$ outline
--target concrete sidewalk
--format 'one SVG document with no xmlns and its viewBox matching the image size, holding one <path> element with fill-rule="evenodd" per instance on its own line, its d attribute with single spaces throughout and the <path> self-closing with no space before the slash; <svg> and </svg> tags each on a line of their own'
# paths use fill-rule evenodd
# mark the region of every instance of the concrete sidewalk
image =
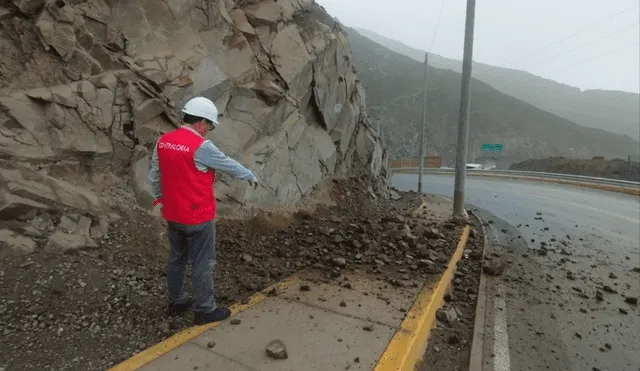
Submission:
<svg viewBox="0 0 640 371">
<path fill-rule="evenodd" d="M 457 263 L 465 247 L 469 231 L 466 227 L 446 272 L 431 282 L 419 281 L 417 277 L 410 277 L 403 287 L 395 287 L 373 274 L 362 271 L 351 272 L 335 279 L 326 279 L 324 273 L 304 273 L 286 280 L 254 296 L 247 304 L 234 306 L 231 319 L 218 323 L 190 328 L 142 352 L 114 367 L 110 371 L 139 370 L 171 371 L 176 370 L 271 370 L 275 371 L 328 370 L 392 370 L 411 369 L 424 352 L 427 336 Z M 288 358 L 276 360 L 269 357 L 266 352 L 267 343 L 275 339 L 282 340 L 287 348 Z M 440 217 L 450 210 L 450 204 L 444 202 L 440 211 L 430 209 Z"/>
<path fill-rule="evenodd" d="M 371 370 L 402 322 L 404 314 L 400 309 L 409 309 L 420 288 L 414 288 L 409 292 L 399 293 L 390 287 L 384 288 L 381 282 L 374 286 L 375 281 L 365 278 L 352 276 L 348 281 L 353 289 L 344 288 L 335 284 L 317 284 L 304 280 L 296 280 L 277 296 L 270 296 L 254 306 L 234 316 L 233 320 L 241 320 L 240 324 L 227 320 L 145 366 L 140 370 L 184 370 L 197 368 L 203 370 L 307 370 L 344 369 L 349 366 L 353 370 Z M 265 349 L 270 340 L 281 339 L 288 349 L 288 360 L 273 360 L 267 356 Z M 310 287 L 310 291 L 299 291 L 306 285 Z"/>
</svg>

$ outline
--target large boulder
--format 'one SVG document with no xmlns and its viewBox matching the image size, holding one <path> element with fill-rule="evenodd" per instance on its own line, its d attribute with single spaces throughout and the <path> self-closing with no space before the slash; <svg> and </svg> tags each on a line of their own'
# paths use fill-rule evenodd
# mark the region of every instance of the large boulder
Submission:
<svg viewBox="0 0 640 371">
<path fill-rule="evenodd" d="M 224 212 L 249 203 L 260 206 L 297 202 L 325 178 L 337 174 L 365 173 L 376 180 L 375 190 L 385 192 L 386 177 L 386 152 L 377 133 L 368 124 L 363 90 L 356 80 L 349 42 L 340 25 L 311 0 L 211 1 L 194 0 L 144 1 L 68 0 L 10 1 L 0 7 L 2 26 L 0 42 L 4 51 L 0 71 L 0 157 L 37 166 L 47 186 L 59 187 L 59 181 L 92 181 L 98 187 L 104 178 L 96 175 L 108 173 L 126 177 L 141 206 L 149 208 L 152 200 L 146 182 L 151 151 L 158 136 L 180 125 L 179 108 L 193 95 L 209 96 L 220 108 L 222 126 L 209 135 L 215 144 L 253 170 L 263 182 L 257 191 L 222 174 L 217 177 L 216 195 Z M 11 182 L 37 191 L 11 191 L 3 196 L 0 213 L 16 216 L 25 210 L 50 208 L 53 197 L 45 187 L 41 191 L 18 170 L 7 170 L 2 173 L 5 184 L 13 173 L 21 180 Z M 56 201 L 90 214 L 101 205 L 94 198 L 74 189 L 74 198 L 63 192 Z"/>
<path fill-rule="evenodd" d="M 94 248 L 98 246 L 93 238 L 100 238 L 108 232 L 109 223 L 120 218 L 103 199 L 93 192 L 32 170 L 0 166 L 0 257 L 10 254 L 27 254 L 34 251 L 41 241 L 47 250 L 67 252 L 85 248 Z"/>
</svg>

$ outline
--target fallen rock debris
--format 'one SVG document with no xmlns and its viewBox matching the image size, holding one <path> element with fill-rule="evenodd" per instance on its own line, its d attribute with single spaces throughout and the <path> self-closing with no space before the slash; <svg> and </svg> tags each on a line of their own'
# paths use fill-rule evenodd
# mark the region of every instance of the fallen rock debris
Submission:
<svg viewBox="0 0 640 371">
<path fill-rule="evenodd" d="M 625 297 L 625 302 L 632 305 L 637 305 L 638 303 L 638 297 L 634 297 L 629 296 Z"/>
<path fill-rule="evenodd" d="M 454 276 L 445 294 L 445 305 L 436 312 L 437 326 L 430 332 L 427 351 L 423 360 L 415 370 L 460 370 L 468 368 L 469 346 L 473 338 L 473 329 L 480 276 L 483 269 L 482 260 L 484 245 L 484 237 L 478 221 L 473 220 L 474 226 L 462 258 L 457 264 Z M 504 271 L 504 265 L 500 258 L 492 257 L 493 261 L 488 261 L 484 264 L 493 264 L 496 269 L 495 273 Z M 494 256 L 497 254 L 488 254 Z"/>
<path fill-rule="evenodd" d="M 444 323 L 448 325 L 452 325 L 458 318 L 458 313 L 455 308 L 450 307 L 448 308 L 443 308 L 439 309 L 436 313 L 436 319 L 439 321 Z"/>
<path fill-rule="evenodd" d="M 363 330 L 370 332 L 372 332 L 374 329 L 374 325 L 372 324 L 368 324 L 364 326 L 363 325 Z"/>
<path fill-rule="evenodd" d="M 485 263 L 483 266 L 483 272 L 491 276 L 498 276 L 502 275 L 505 269 L 505 263 L 501 260 L 497 259 Z"/>
<path fill-rule="evenodd" d="M 190 315 L 167 319 L 163 312 L 166 301 L 166 242 L 161 233 L 148 233 L 162 228 L 157 219 L 134 208 L 111 225 L 103 236 L 95 239 L 97 248 L 71 252 L 37 250 L 29 255 L 11 255 L 4 258 L 0 270 L 0 349 L 0 364 L 23 370 L 39 370 L 49 366 L 59 370 L 106 369 L 192 324 Z M 403 193 L 398 201 L 374 200 L 364 186 L 366 179 L 356 179 L 332 182 L 331 198 L 341 201 L 331 207 L 320 207 L 314 212 L 300 211 L 288 217 L 263 212 L 247 220 L 222 219 L 218 221 L 215 280 L 217 302 L 225 304 L 246 302 L 250 295 L 301 269 L 317 269 L 334 278 L 356 267 L 364 267 L 389 282 L 402 283 L 404 275 L 423 276 L 442 273 L 458 241 L 461 229 L 457 225 L 417 220 L 407 215 L 421 202 L 417 193 Z M 51 218 L 49 222 L 55 229 L 59 219 Z M 81 353 L 84 363 L 72 362 Z M 342 287 L 351 288 L 351 282 L 343 282 Z M 420 259 L 434 262 L 430 264 L 421 263 Z"/>
<path fill-rule="evenodd" d="M 179 127 L 181 102 L 189 96 L 212 92 L 226 119 L 243 123 L 225 125 L 225 139 L 218 138 L 222 150 L 255 169 L 263 187 L 247 192 L 245 182 L 231 181 L 221 173 L 215 186 L 220 211 L 244 212 L 243 205 L 292 205 L 334 175 L 363 173 L 371 176 L 351 192 L 369 200 L 388 196 L 388 152 L 367 115 L 362 84 L 358 81 L 348 40 L 342 27 L 314 1 L 216 1 L 180 2 L 180 6 L 158 7 L 156 3 L 94 0 L 17 0 L 0 2 L 2 58 L 0 96 L 0 242 L 0 366 L 13 370 L 100 370 L 161 339 L 165 293 L 166 240 L 162 221 L 146 214 L 153 201 L 147 182 L 150 153 L 160 134 Z M 328 265 L 327 259 L 340 256 L 349 264 L 368 264 L 368 255 L 358 261 L 348 252 L 351 246 L 340 246 L 341 255 L 331 252 L 335 241 L 320 241 L 300 224 L 280 234 L 271 222 L 258 232 L 252 223 L 219 221 L 216 279 L 217 300 L 222 303 L 243 302 L 248 295 L 296 271 L 314 264 Z M 338 226 L 341 235 L 378 240 L 363 218 L 350 220 L 363 228 L 349 230 L 341 219 L 331 223 L 327 214 L 322 222 Z M 368 245 L 360 249 L 394 257 L 399 241 L 384 237 L 384 247 Z M 199 71 L 214 66 L 220 78 L 201 80 Z M 380 234 L 390 227 L 376 216 L 364 214 L 380 225 Z M 185 327 L 186 317 L 169 326 L 172 331 Z M 143 28 L 130 19 L 149 20 Z M 280 58 L 297 54 L 305 58 Z M 357 211 L 361 204 L 350 204 Z"/>
<path fill-rule="evenodd" d="M 279 360 L 288 359 L 288 353 L 285 345 L 283 341 L 278 339 L 274 339 L 268 343 L 266 348 L 266 352 L 269 357 L 273 359 Z"/>
</svg>

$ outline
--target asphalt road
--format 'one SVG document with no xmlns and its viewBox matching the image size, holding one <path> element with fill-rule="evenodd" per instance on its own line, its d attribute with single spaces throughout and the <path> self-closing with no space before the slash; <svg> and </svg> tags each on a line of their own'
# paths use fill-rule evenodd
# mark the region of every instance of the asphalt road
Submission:
<svg viewBox="0 0 640 371">
<path fill-rule="evenodd" d="M 483 371 L 531 370 L 609 370 L 613 371 L 640 370 L 640 312 L 637 304 L 627 303 L 627 297 L 640 297 L 640 273 L 633 271 L 640 266 L 640 202 L 638 197 L 584 188 L 526 181 L 468 177 L 466 187 L 466 206 L 485 221 L 490 243 L 485 253 L 488 258 L 506 260 L 507 267 L 503 277 L 488 277 Z M 426 192 L 452 197 L 454 177 L 428 174 L 422 182 Z M 417 175 L 398 175 L 391 180 L 395 188 L 417 190 Z"/>
</svg>

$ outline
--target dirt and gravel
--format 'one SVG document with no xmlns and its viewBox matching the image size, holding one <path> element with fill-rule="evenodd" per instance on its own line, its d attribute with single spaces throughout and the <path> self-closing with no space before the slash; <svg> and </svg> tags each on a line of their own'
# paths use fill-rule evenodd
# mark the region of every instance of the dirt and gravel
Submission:
<svg viewBox="0 0 640 371">
<path fill-rule="evenodd" d="M 111 226 L 108 235 L 100 240 L 98 248 L 69 254 L 51 253 L 40 250 L 27 257 L 5 257 L 0 268 L 0 353 L 0 367 L 3 371 L 22 370 L 103 370 L 191 325 L 191 315 L 171 319 L 165 318 L 163 310 L 166 304 L 165 273 L 167 246 L 158 219 L 130 208 L 130 215 Z M 217 263 L 215 273 L 217 300 L 224 304 L 244 301 L 252 294 L 293 273 L 305 269 L 315 269 L 334 276 L 358 268 L 379 275 L 391 283 L 402 286 L 403 276 L 438 274 L 444 269 L 459 237 L 460 224 L 451 221 L 443 223 L 418 223 L 408 213 L 419 205 L 421 195 L 403 192 L 396 201 L 376 200 L 368 190 L 366 178 L 330 182 L 332 205 L 317 205 L 313 211 L 299 211 L 291 215 L 264 211 L 244 220 L 222 219 L 218 221 Z M 460 300 L 465 301 L 467 296 L 460 295 Z"/>
<path fill-rule="evenodd" d="M 432 370 L 444 370 L 455 371 L 468 369 L 472 343 L 479 284 L 483 261 L 484 237 L 478 220 L 473 216 L 470 237 L 462 257 L 458 263 L 453 277 L 445 296 L 443 305 L 436 313 L 436 327 L 431 331 L 426 352 L 417 370 L 421 371 Z"/>
<path fill-rule="evenodd" d="M 504 241 L 513 241 L 493 248 L 501 250 L 509 263 L 503 277 L 509 330 L 509 344 L 519 353 L 511 359 L 512 368 L 528 365 L 535 369 L 565 370 L 569 368 L 591 370 L 638 370 L 640 365 L 638 354 L 640 319 L 637 303 L 639 293 L 638 274 L 632 270 L 638 259 L 638 245 L 628 251 L 622 241 L 611 242 L 594 234 L 562 231 L 554 225 L 552 216 L 542 212 L 541 218 L 518 230 L 522 235 L 514 235 L 510 229 L 500 230 L 500 238 Z M 534 357 L 530 349 L 538 350 L 548 356 L 538 358 Z M 536 238 L 524 239 L 532 235 Z"/>
</svg>

